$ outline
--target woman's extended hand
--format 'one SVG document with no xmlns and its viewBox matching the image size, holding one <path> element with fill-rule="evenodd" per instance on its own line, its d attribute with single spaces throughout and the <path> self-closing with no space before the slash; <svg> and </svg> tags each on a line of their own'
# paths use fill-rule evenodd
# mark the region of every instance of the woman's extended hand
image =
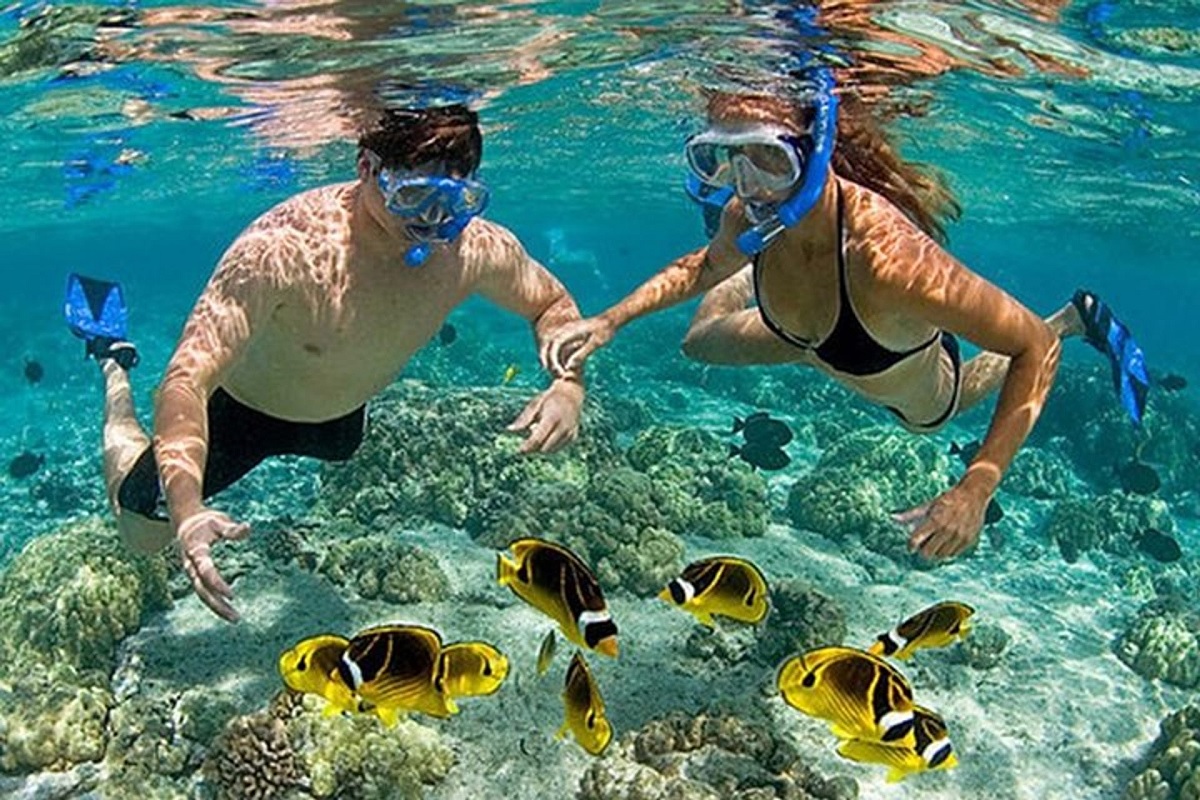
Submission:
<svg viewBox="0 0 1200 800">
<path fill-rule="evenodd" d="M 957 556 L 976 543 L 982 528 L 989 497 L 983 496 L 957 485 L 925 504 L 893 516 L 894 520 L 910 530 L 909 549 L 929 559 L 943 559 Z"/>
<path fill-rule="evenodd" d="M 595 350 L 609 342 L 613 336 L 616 328 L 603 315 L 567 323 L 552 332 L 543 344 L 540 356 L 544 368 L 557 378 L 568 378 L 579 374 L 585 361 Z"/>
</svg>

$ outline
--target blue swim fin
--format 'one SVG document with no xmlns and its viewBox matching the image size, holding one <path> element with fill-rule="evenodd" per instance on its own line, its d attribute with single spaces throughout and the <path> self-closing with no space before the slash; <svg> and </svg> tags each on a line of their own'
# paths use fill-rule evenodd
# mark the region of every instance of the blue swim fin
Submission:
<svg viewBox="0 0 1200 800">
<path fill-rule="evenodd" d="M 73 335 L 84 340 L 86 344 L 86 354 L 98 359 L 113 358 L 123 367 L 127 369 L 137 364 L 138 358 L 135 347 L 127 341 L 128 314 L 120 284 L 86 277 L 73 273 L 68 277 L 64 305 L 64 314 L 68 327 Z"/>
<path fill-rule="evenodd" d="M 1094 293 L 1079 289 L 1072 298 L 1072 303 L 1080 314 L 1085 326 L 1085 341 L 1107 356 L 1111 365 L 1115 390 L 1122 405 L 1135 425 L 1140 425 L 1144 413 L 1150 382 L 1144 359 L 1143 351 L 1133 338 L 1129 330 Z"/>
</svg>

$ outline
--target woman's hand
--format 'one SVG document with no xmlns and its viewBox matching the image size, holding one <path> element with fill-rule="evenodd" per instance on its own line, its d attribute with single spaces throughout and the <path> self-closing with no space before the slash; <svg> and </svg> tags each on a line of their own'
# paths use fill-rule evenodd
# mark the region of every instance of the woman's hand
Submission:
<svg viewBox="0 0 1200 800">
<path fill-rule="evenodd" d="M 543 345 L 540 355 L 543 367 L 557 378 L 570 378 L 578 375 L 585 361 L 595 350 L 611 341 L 616 329 L 603 315 L 564 324 L 549 335 Z"/>
<path fill-rule="evenodd" d="M 929 559 L 945 559 L 959 555 L 977 541 L 982 528 L 989 497 L 965 488 L 960 483 L 943 493 L 928 503 L 898 514 L 893 515 L 893 519 L 912 531 L 908 543 L 909 549 Z"/>
</svg>

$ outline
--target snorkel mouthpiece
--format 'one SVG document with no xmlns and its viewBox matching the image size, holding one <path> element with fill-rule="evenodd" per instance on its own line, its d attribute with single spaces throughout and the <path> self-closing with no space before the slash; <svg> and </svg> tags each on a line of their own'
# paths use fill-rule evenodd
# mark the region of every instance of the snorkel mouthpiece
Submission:
<svg viewBox="0 0 1200 800">
<path fill-rule="evenodd" d="M 737 238 L 737 246 L 744 255 L 753 256 L 760 252 L 786 229 L 798 223 L 811 209 L 819 199 L 830 164 L 836 138 L 838 100 L 833 91 L 834 85 L 832 74 L 828 67 L 821 67 L 814 75 L 817 93 L 813 103 L 815 112 L 811 136 L 814 142 L 813 150 L 806 162 L 804 174 L 799 188 L 766 219 L 756 224 Z"/>
<path fill-rule="evenodd" d="M 404 256 L 404 262 L 407 267 L 414 268 L 418 268 L 424 265 L 430 255 L 431 243 L 423 241 L 414 244 L 408 248 Z"/>
</svg>

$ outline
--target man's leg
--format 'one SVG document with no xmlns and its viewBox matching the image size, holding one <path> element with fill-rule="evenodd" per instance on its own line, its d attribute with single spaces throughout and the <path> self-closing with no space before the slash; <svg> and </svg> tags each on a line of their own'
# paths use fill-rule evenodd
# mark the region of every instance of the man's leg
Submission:
<svg viewBox="0 0 1200 800">
<path fill-rule="evenodd" d="M 118 500 L 120 488 L 139 458 L 151 445 L 150 439 L 142 429 L 136 418 L 128 372 L 109 357 L 98 362 L 105 378 L 105 412 L 103 436 L 105 482 L 109 499 L 123 540 L 129 548 L 142 552 L 154 552 L 169 544 L 172 537 L 167 521 L 147 518 L 135 512 L 122 510 Z"/>
<path fill-rule="evenodd" d="M 964 364 L 959 411 L 964 411 L 972 407 L 986 397 L 999 389 L 1007 375 L 1010 357 L 992 352 L 982 352 Z M 1064 307 L 1045 320 L 1052 330 L 1061 339 L 1084 335 L 1084 324 L 1075 306 L 1068 302 Z"/>
<path fill-rule="evenodd" d="M 706 293 L 692 321 L 682 346 L 685 355 L 694 360 L 712 364 L 731 365 L 776 364 L 803 361 L 805 352 L 782 340 L 764 325 L 757 308 L 746 308 L 754 295 L 752 265 L 748 265 Z"/>
</svg>

